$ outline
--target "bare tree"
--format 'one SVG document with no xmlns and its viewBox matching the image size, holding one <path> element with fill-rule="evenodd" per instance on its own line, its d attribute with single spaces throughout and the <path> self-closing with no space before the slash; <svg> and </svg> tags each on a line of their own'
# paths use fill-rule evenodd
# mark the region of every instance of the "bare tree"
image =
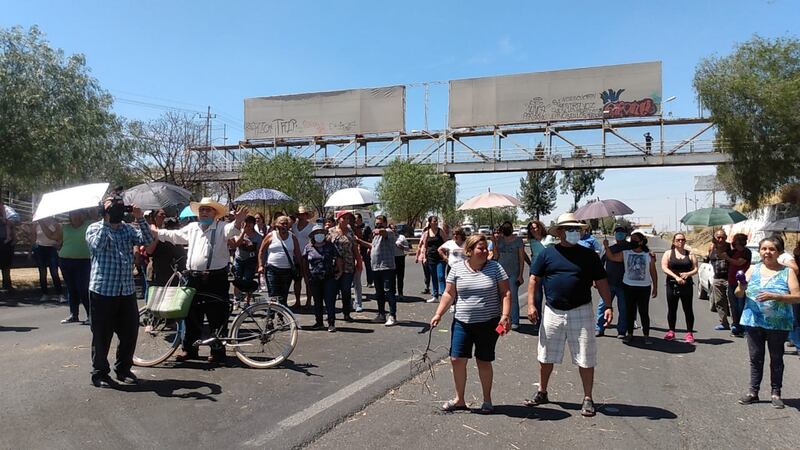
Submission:
<svg viewBox="0 0 800 450">
<path fill-rule="evenodd" d="M 131 168 L 145 180 L 162 181 L 180 186 L 192 191 L 196 190 L 201 182 L 199 175 L 203 162 L 204 155 L 189 151 L 190 147 L 203 143 L 205 126 L 195 121 L 189 115 L 173 112 L 167 112 L 157 119 L 147 122 L 133 121 L 128 123 L 126 129 L 132 148 L 132 159 Z"/>
</svg>

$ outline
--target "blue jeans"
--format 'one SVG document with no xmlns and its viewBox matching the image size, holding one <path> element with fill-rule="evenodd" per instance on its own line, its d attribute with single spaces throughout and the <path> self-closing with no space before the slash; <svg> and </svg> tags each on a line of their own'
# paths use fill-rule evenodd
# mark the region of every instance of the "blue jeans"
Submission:
<svg viewBox="0 0 800 450">
<path fill-rule="evenodd" d="M 343 273 L 338 280 L 338 284 L 337 288 L 340 293 L 341 297 L 342 305 L 342 311 L 345 316 L 349 315 L 351 313 L 352 309 L 351 286 L 352 287 L 354 277 L 354 273 Z"/>
<path fill-rule="evenodd" d="M 617 312 L 617 328 L 618 334 L 623 335 L 627 333 L 626 319 L 627 315 L 625 298 L 622 286 L 609 285 L 612 301 L 616 298 Z M 601 296 L 598 304 L 597 313 L 596 332 L 604 331 L 605 327 L 604 310 L 605 312 L 605 302 Z"/>
<path fill-rule="evenodd" d="M 794 327 L 789 336 L 790 341 L 795 344 L 796 349 L 800 350 L 800 304 L 793 304 L 792 308 L 794 319 Z"/>
<path fill-rule="evenodd" d="M 431 289 L 434 297 L 440 297 L 444 293 L 446 280 L 445 275 L 445 271 L 446 261 L 428 261 L 427 263 L 431 277 Z"/>
<path fill-rule="evenodd" d="M 289 268 L 280 268 L 273 266 L 266 266 L 266 279 L 269 296 L 278 298 L 279 303 L 287 306 L 287 299 L 290 286 L 293 279 L 293 271 Z"/>
<path fill-rule="evenodd" d="M 50 273 L 55 291 L 60 294 L 62 290 L 61 280 L 58 273 L 59 263 L 58 253 L 56 247 L 35 245 L 32 249 L 38 268 L 40 288 L 43 294 L 47 294 L 47 274 L 48 268 Z"/>
<path fill-rule="evenodd" d="M 338 281 L 334 277 L 323 279 L 311 278 L 309 281 L 309 287 L 314 303 L 314 307 L 315 319 L 317 323 L 322 323 L 323 319 L 323 302 L 326 313 L 328 324 L 332 326 L 335 322 L 335 310 L 336 294 L 339 286 Z"/>
<path fill-rule="evenodd" d="M 511 314 L 510 319 L 512 325 L 519 325 L 520 316 L 519 295 L 519 286 L 517 282 L 516 278 L 509 277 L 509 287 L 511 295 Z"/>
<path fill-rule="evenodd" d="M 378 314 L 386 314 L 385 305 L 386 301 L 388 300 L 389 306 L 389 313 L 394 316 L 396 316 L 397 310 L 396 305 L 395 288 L 396 284 L 395 271 L 394 269 L 390 269 L 386 270 L 381 270 L 373 271 L 372 274 L 374 284 L 376 292 L 376 298 L 378 306 Z"/>
<path fill-rule="evenodd" d="M 83 305 L 88 317 L 90 313 L 90 305 L 89 286 L 91 267 L 90 259 L 60 258 L 61 269 L 67 289 L 69 303 L 70 313 L 74 318 L 79 318 L 79 305 Z"/>
</svg>

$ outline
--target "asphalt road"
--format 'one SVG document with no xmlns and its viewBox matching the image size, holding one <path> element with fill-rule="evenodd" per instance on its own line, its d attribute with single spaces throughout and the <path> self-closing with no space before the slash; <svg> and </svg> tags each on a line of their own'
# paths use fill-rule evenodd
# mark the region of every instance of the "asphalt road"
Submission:
<svg viewBox="0 0 800 450">
<path fill-rule="evenodd" d="M 427 335 L 419 334 L 435 309 L 420 294 L 399 305 L 399 327 L 389 328 L 368 322 L 374 317 L 375 301 L 366 302 L 367 311 L 352 325 L 339 321 L 339 332 L 303 331 L 290 363 L 275 369 L 260 370 L 244 367 L 233 357 L 227 367 L 213 368 L 204 363 L 166 363 L 158 368 L 135 368 L 143 383 L 134 388 L 100 389 L 90 386 L 90 333 L 87 326 L 58 324 L 67 307 L 53 303 L 39 303 L 37 295 L 18 301 L 0 301 L 0 378 L 4 380 L 0 448 L 193 448 L 246 447 L 288 448 L 306 445 L 316 448 L 413 448 L 470 446 L 476 448 L 528 448 L 542 446 L 608 448 L 741 448 L 793 448 L 800 437 L 798 414 L 800 403 L 797 383 L 800 359 L 787 355 L 784 393 L 788 408 L 774 411 L 767 403 L 745 407 L 735 404 L 747 383 L 747 354 L 743 341 L 712 330 L 715 318 L 705 301 L 695 301 L 698 345 L 662 341 L 665 313 L 663 291 L 651 306 L 656 343 L 647 348 L 637 344 L 629 346 L 612 337 L 601 338 L 595 396 L 599 413 L 594 419 L 579 416 L 580 385 L 576 369 L 568 364 L 557 367 L 550 390 L 551 405 L 526 409 L 521 402 L 531 396 L 536 380 L 536 341 L 530 325 L 499 340 L 494 396 L 497 413 L 491 417 L 468 413 L 442 414 L 437 407 L 452 395 L 452 381 L 448 363 L 437 363 L 433 381 L 413 376 L 411 361 L 425 348 Z M 434 362 L 444 358 L 449 341 L 448 325 L 433 331 Z M 408 260 L 406 294 L 416 294 L 422 287 L 421 268 Z M 468 392 L 474 406 L 481 404 L 476 370 L 470 366 Z M 304 313 L 300 322 L 310 325 L 314 317 Z"/>
</svg>

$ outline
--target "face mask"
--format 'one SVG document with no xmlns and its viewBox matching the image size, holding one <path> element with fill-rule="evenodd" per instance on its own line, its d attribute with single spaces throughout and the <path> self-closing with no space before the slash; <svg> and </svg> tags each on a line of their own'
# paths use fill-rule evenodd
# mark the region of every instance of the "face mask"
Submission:
<svg viewBox="0 0 800 450">
<path fill-rule="evenodd" d="M 565 240 L 569 243 L 573 245 L 577 244 L 580 240 L 580 235 L 581 235 L 580 231 L 566 231 L 565 234 Z"/>
<path fill-rule="evenodd" d="M 616 241 L 620 242 L 625 240 L 626 236 L 626 233 L 624 232 L 615 232 L 614 236 Z"/>
<path fill-rule="evenodd" d="M 314 241 L 317 243 L 321 243 L 324 241 L 325 237 L 323 234 L 318 233 L 314 235 Z"/>
<path fill-rule="evenodd" d="M 212 218 L 202 218 L 198 220 L 198 224 L 210 226 L 212 224 L 213 224 L 214 219 Z"/>
<path fill-rule="evenodd" d="M 513 232 L 511 228 L 504 227 L 501 231 L 504 236 L 510 236 L 512 233 Z"/>
<path fill-rule="evenodd" d="M 631 243 L 634 248 L 638 248 L 642 246 L 642 242 L 636 241 L 631 241 Z"/>
</svg>

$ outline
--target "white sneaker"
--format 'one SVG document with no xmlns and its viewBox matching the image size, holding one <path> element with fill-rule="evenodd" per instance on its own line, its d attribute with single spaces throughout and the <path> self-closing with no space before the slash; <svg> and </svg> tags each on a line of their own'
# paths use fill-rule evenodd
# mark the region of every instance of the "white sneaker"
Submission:
<svg viewBox="0 0 800 450">
<path fill-rule="evenodd" d="M 63 303 L 68 303 L 68 299 L 63 295 L 59 295 L 59 303 L 65 304 Z"/>
<path fill-rule="evenodd" d="M 387 321 L 386 316 L 382 314 L 377 314 L 374 320 L 372 321 L 375 323 L 382 323 Z"/>
<path fill-rule="evenodd" d="M 396 325 L 396 320 L 394 316 L 390 314 L 387 317 L 385 324 L 387 327 Z"/>
<path fill-rule="evenodd" d="M 356 306 L 355 308 L 355 312 L 358 313 L 364 312 L 363 311 L 363 307 L 361 306 Z"/>
<path fill-rule="evenodd" d="M 426 299 L 426 303 L 435 303 L 439 302 L 439 298 L 435 296 L 427 300 Z"/>
</svg>

